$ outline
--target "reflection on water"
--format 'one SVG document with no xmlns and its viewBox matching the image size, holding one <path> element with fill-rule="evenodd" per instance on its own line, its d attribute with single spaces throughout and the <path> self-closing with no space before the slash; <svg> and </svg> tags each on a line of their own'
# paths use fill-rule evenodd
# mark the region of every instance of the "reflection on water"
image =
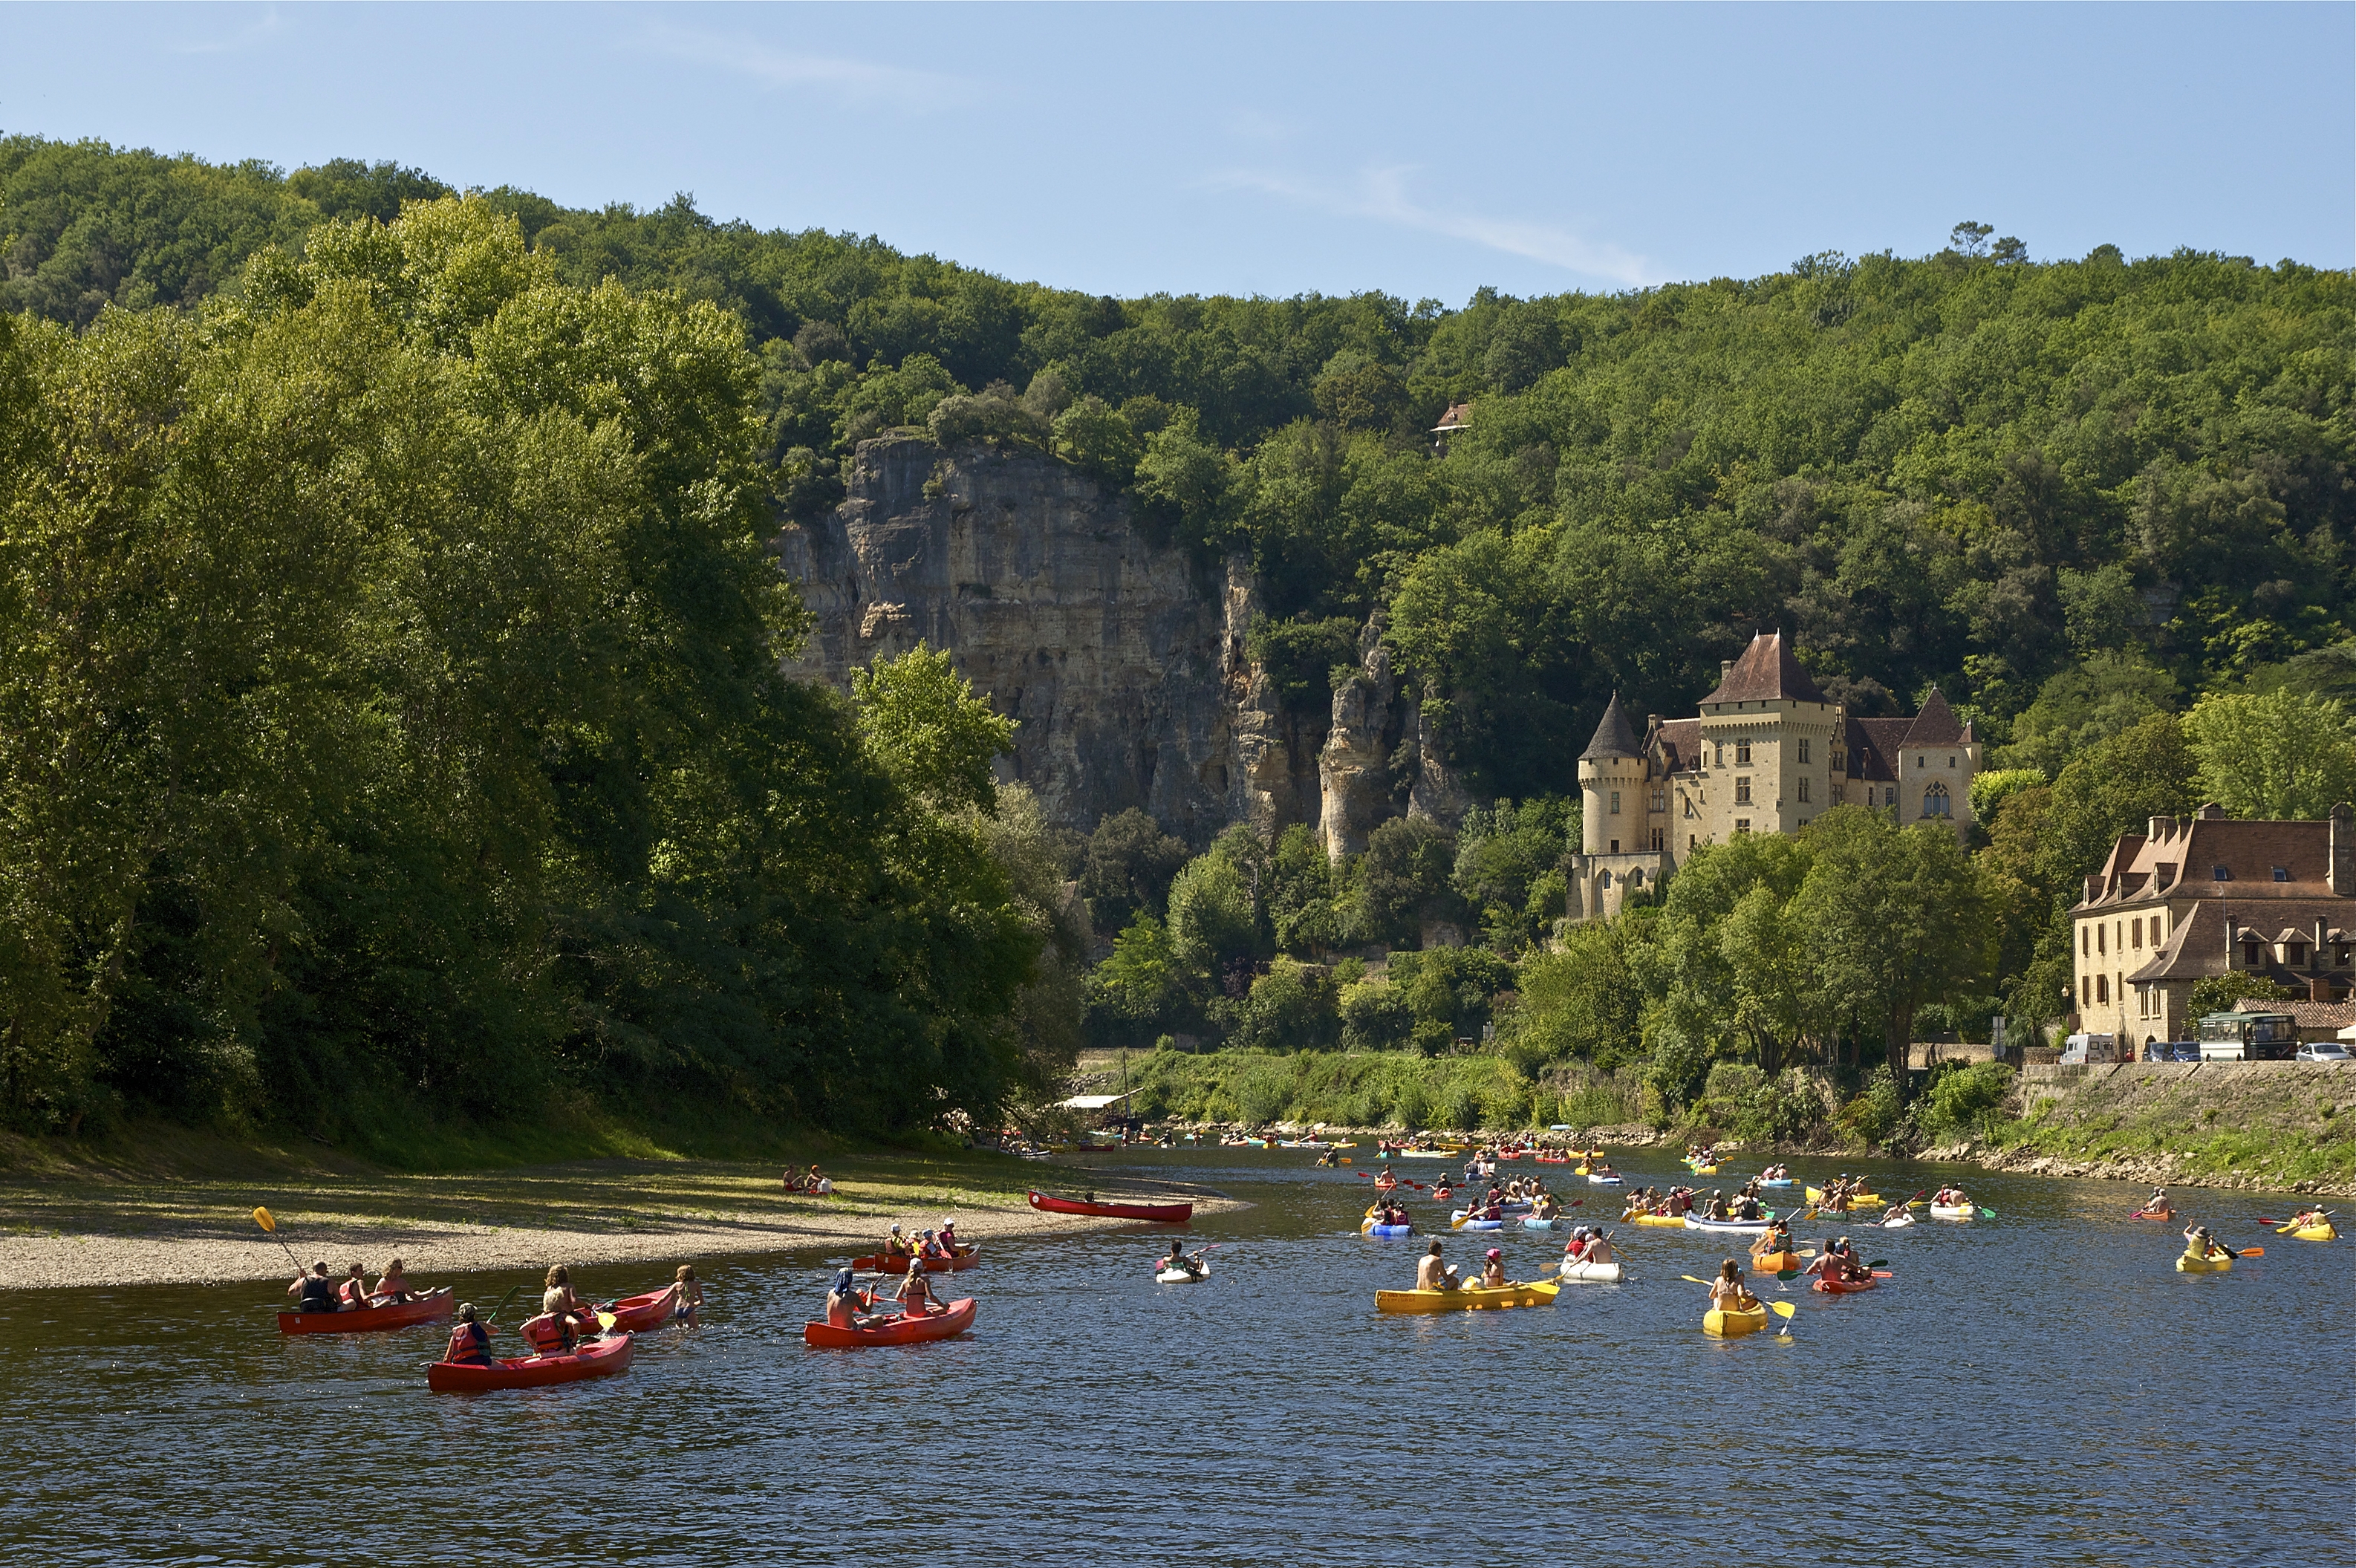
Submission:
<svg viewBox="0 0 2356 1568">
<path fill-rule="evenodd" d="M 2136 1195 L 2115 1185 L 1984 1176 L 1971 1186 L 1998 1219 L 1859 1235 L 1899 1275 L 1880 1292 L 1837 1301 L 1798 1291 L 1795 1338 L 1706 1339 L 1700 1290 L 1726 1240 L 1622 1228 L 1629 1285 L 1567 1285 L 1556 1308 L 1406 1318 L 1376 1315 L 1373 1290 L 1408 1283 L 1425 1237 L 1381 1243 L 1355 1233 L 1370 1183 L 1293 1151 L 1178 1151 L 1113 1155 L 1101 1165 L 1205 1182 L 1257 1205 L 1194 1228 L 1221 1247 L 1206 1283 L 1157 1286 L 1151 1263 L 1169 1231 L 1154 1228 L 994 1245 L 984 1268 L 941 1282 L 982 1301 L 977 1332 L 958 1342 L 851 1353 L 807 1351 L 798 1336 L 824 1288 L 819 1255 L 709 1261 L 707 1326 L 643 1336 L 632 1370 L 608 1381 L 472 1399 L 428 1395 L 422 1374 L 444 1331 L 281 1340 L 268 1284 L 30 1293 L 0 1297 L 0 1540 L 11 1561 L 302 1563 L 326 1562 L 858 1563 L 914 1551 L 921 1561 L 1496 1562 L 1538 1558 L 1665 1565 L 1814 1558 L 1907 1564 L 1952 1558 L 2068 1563 L 2356 1561 L 2340 1473 L 2348 1458 L 2350 1243 L 2302 1244 L 2256 1230 L 2268 1199 L 2185 1193 L 2228 1241 L 2269 1249 L 2226 1277 L 2175 1274 L 2176 1228 L 2126 1221 Z M 1562 1236 L 1509 1231 L 1497 1238 L 1516 1278 L 1550 1267 Z M 601 1295 L 651 1287 L 667 1269 L 577 1269 Z M 526 1277 L 518 1271 L 455 1282 L 487 1304 Z M 1666 1155 L 1623 1162 L 1633 1183 L 1678 1176 Z M 1879 1191 L 1903 1194 L 1939 1177 L 1883 1166 Z M 1447 1235 L 1449 1256 L 1469 1263 L 1490 1240 Z"/>
</svg>

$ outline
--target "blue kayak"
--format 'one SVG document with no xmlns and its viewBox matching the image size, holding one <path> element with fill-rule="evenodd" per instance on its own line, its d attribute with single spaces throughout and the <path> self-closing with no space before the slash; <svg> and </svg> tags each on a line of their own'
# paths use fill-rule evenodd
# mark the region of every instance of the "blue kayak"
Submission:
<svg viewBox="0 0 2356 1568">
<path fill-rule="evenodd" d="M 1556 1227 L 1557 1219 L 1552 1218 L 1541 1219 L 1532 1217 L 1524 1219 L 1523 1223 L 1525 1229 L 1535 1230 L 1550 1230 Z"/>
<path fill-rule="evenodd" d="M 1412 1234 L 1412 1226 L 1408 1224 L 1393 1225 L 1377 1224 L 1365 1228 L 1364 1233 L 1371 1236 L 1387 1238 L 1404 1237 Z"/>
<path fill-rule="evenodd" d="M 1469 1231 L 1495 1231 L 1504 1230 L 1505 1221 L 1500 1220 L 1475 1219 L 1467 1219 L 1456 1228 Z"/>
</svg>

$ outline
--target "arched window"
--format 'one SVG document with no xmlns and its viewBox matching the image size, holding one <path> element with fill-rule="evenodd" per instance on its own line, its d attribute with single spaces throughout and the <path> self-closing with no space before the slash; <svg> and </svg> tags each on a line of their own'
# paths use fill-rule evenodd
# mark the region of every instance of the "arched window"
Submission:
<svg viewBox="0 0 2356 1568">
<path fill-rule="evenodd" d="M 1601 886 L 1607 890 L 1612 884 L 1612 875 L 1608 869 L 1601 873 Z"/>
<path fill-rule="evenodd" d="M 1923 795 L 1922 814 L 1925 818 L 1951 818 L 1952 814 L 1950 796 L 1946 788 L 1943 783 L 1934 782 L 1926 789 Z"/>
</svg>

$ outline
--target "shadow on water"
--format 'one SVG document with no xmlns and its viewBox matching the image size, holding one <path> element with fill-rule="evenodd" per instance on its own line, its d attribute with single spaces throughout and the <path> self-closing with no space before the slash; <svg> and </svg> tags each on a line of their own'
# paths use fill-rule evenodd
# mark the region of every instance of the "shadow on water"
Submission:
<svg viewBox="0 0 2356 1568">
<path fill-rule="evenodd" d="M 1856 1233 L 1898 1276 L 1872 1294 L 1834 1300 L 1797 1290 L 1794 1338 L 1706 1339 L 1699 1287 L 1728 1239 L 1621 1228 L 1632 1283 L 1566 1286 L 1555 1308 L 1419 1317 L 1377 1316 L 1373 1290 L 1408 1283 L 1432 1205 L 1415 1201 L 1416 1238 L 1379 1242 L 1355 1233 L 1371 1183 L 1295 1151 L 1173 1151 L 1098 1155 L 1094 1168 L 1204 1182 L 1255 1205 L 1194 1228 L 1219 1248 L 1209 1282 L 1162 1287 L 1150 1267 L 1171 1231 L 1149 1226 L 994 1244 L 982 1269 L 939 1281 L 982 1302 L 972 1336 L 911 1348 L 826 1354 L 801 1346 L 830 1259 L 800 1253 L 707 1262 L 708 1325 L 642 1337 L 633 1369 L 610 1381 L 471 1399 L 428 1395 L 422 1374 L 444 1331 L 281 1340 L 267 1285 L 51 1291 L 0 1298 L 0 1419 L 10 1436 L 0 1545 L 51 1563 L 568 1561 L 665 1564 L 858 1561 L 899 1552 L 961 1561 L 1472 1562 L 1556 1556 L 1649 1565 L 1833 1556 L 1846 1563 L 1920 1563 L 1959 1558 L 2049 1563 L 2349 1561 L 2356 1552 L 2338 1473 L 2347 1458 L 2349 1252 L 2259 1232 L 2281 1202 L 2247 1195 L 2183 1195 L 2230 1241 L 2268 1250 L 2225 1277 L 2175 1274 L 2176 1228 L 2125 1220 L 2137 1196 L 2115 1185 L 1985 1176 L 1971 1186 L 1999 1219 Z M 1562 1234 L 1509 1230 L 1495 1238 L 1516 1278 L 1551 1269 Z M 651 1287 L 667 1270 L 623 1265 L 576 1272 L 601 1296 Z M 1867 1166 L 1887 1194 L 1935 1184 L 1941 1172 Z M 1622 1161 L 1633 1181 L 1665 1184 L 1682 1173 L 1666 1155 Z M 529 1276 L 504 1272 L 455 1282 L 487 1305 Z M 1616 1213 L 1616 1198 L 1544 1166 L 1557 1189 Z M 1491 1240 L 1445 1234 L 1447 1255 L 1468 1266 Z"/>
</svg>

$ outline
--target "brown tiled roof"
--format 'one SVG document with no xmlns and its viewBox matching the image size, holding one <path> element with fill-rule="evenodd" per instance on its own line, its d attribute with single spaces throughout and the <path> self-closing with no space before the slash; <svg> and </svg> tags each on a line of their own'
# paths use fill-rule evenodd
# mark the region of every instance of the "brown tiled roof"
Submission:
<svg viewBox="0 0 2356 1568">
<path fill-rule="evenodd" d="M 1702 743 L 1700 721 L 1697 718 L 1667 721 L 1661 724 L 1653 737 L 1664 769 L 1669 773 L 1685 770 L 1699 766 Z"/>
<path fill-rule="evenodd" d="M 2355 928 L 2356 901 L 2329 897 L 2291 904 L 2269 901 L 2263 909 L 2241 910 L 2239 897 L 2203 897 L 2180 918 L 2164 944 L 2149 961 L 2126 977 L 2129 983 L 2201 978 L 2236 971 L 2226 936 L 2226 921 L 2233 921 L 2235 942 L 2252 938 L 2265 945 L 2262 968 L 2240 972 L 2265 975 L 2280 983 L 2305 987 L 2308 974 L 2282 966 L 2272 952 L 2273 944 L 2288 940 L 2314 944 L 2317 924 L 2321 923 L 2325 944 L 2351 940 L 2342 924 Z M 2335 983 L 2346 983 L 2345 977 L 2334 976 Z M 2269 929 L 2283 933 L 2269 937 Z"/>
<path fill-rule="evenodd" d="M 1819 703 L 1831 701 L 1799 665 L 1780 633 L 1761 633 L 1732 664 L 1715 691 L 1702 700 L 1705 705 L 1727 703 L 1786 699 Z"/>
<path fill-rule="evenodd" d="M 2125 905 L 2163 896 L 2271 901 L 2345 900 L 2329 886 L 2330 825 L 2327 821 L 2236 821 L 2222 818 L 2196 817 L 2176 821 L 2159 819 L 2160 835 L 2122 834 L 2101 872 L 2088 877 L 2081 909 L 2100 905 Z M 2286 871 L 2286 880 L 2274 880 L 2276 866 Z M 2220 866 L 2229 874 L 2222 882 L 2215 875 Z"/>
<path fill-rule="evenodd" d="M 1470 416 L 1470 403 L 1451 404 L 1442 416 L 1440 423 L 1431 430 L 1433 434 L 1444 434 L 1469 427 Z"/>
<path fill-rule="evenodd" d="M 1902 745 L 1912 748 L 1960 745 L 1965 737 L 1965 730 L 1942 694 L 1933 687 L 1905 736 Z"/>
<path fill-rule="evenodd" d="M 1874 781 L 1897 781 L 1898 749 L 1914 721 L 1902 718 L 1851 718 L 1847 721 L 1847 777 Z"/>
<path fill-rule="evenodd" d="M 1604 714 L 1586 750 L 1580 754 L 1580 761 L 1608 757 L 1640 757 L 1642 751 L 1615 692 L 1611 698 Z"/>
<path fill-rule="evenodd" d="M 2302 1030 L 2340 1029 L 2356 1024 L 2356 1001 L 2333 1003 L 2307 1000 L 2290 1000 L 2244 998 L 2236 1000 L 2234 1011 L 2273 1013 L 2290 1015 Z"/>
<path fill-rule="evenodd" d="M 2199 979 L 2229 972 L 2231 956 L 2226 949 L 2222 906 L 2213 900 L 2195 905 L 2188 917 L 2179 920 L 2159 950 L 2143 966 L 2126 976 L 2127 983 L 2142 983 L 2158 981 Z"/>
</svg>

